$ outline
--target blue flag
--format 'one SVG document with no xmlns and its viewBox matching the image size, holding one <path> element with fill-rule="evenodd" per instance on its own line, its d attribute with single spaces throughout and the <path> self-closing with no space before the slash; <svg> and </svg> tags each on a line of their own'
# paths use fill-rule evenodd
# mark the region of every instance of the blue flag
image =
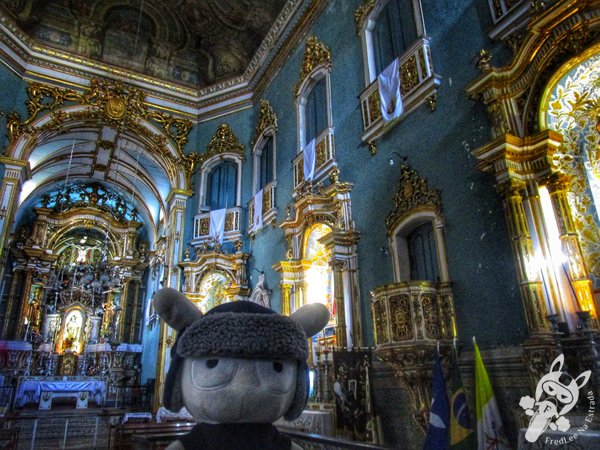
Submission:
<svg viewBox="0 0 600 450">
<path fill-rule="evenodd" d="M 439 354 L 440 353 L 436 353 L 433 375 L 432 398 L 428 428 L 425 442 L 423 450 L 445 450 L 449 448 L 449 427 L 450 419 L 449 402 Z"/>
</svg>

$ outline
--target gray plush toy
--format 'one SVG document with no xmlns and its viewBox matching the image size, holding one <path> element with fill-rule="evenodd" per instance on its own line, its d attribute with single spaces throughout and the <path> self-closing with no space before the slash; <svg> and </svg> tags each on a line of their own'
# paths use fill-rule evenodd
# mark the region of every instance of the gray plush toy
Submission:
<svg viewBox="0 0 600 450">
<path fill-rule="evenodd" d="M 322 330 L 329 321 L 329 312 L 324 305 L 317 303 L 304 306 L 288 317 L 250 301 L 239 301 L 219 305 L 203 315 L 193 303 L 175 289 L 165 288 L 155 294 L 154 305 L 160 317 L 179 334 L 171 352 L 171 363 L 165 385 L 163 403 L 170 411 L 179 411 L 184 405 L 198 423 L 191 432 L 171 444 L 168 449 L 202 449 L 287 450 L 300 448 L 271 424 L 281 417 L 290 420 L 297 418 L 303 411 L 308 397 L 308 348 L 307 339 Z"/>
</svg>

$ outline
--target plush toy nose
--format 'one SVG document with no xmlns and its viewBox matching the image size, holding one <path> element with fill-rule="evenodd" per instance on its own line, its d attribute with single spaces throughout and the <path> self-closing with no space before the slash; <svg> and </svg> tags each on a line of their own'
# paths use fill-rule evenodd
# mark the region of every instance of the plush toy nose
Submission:
<svg viewBox="0 0 600 450">
<path fill-rule="evenodd" d="M 255 361 L 251 360 L 240 359 L 238 362 L 238 367 L 236 372 L 235 379 L 236 384 L 247 387 L 257 387 L 260 383 L 260 379 L 258 375 L 258 369 Z"/>
</svg>

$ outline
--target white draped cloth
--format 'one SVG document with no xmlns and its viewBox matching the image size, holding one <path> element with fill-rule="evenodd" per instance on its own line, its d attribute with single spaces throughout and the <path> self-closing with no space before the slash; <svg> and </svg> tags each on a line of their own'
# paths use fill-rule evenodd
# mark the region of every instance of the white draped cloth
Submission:
<svg viewBox="0 0 600 450">
<path fill-rule="evenodd" d="M 224 235 L 224 228 L 227 209 L 222 209 L 210 211 L 209 233 L 217 242 L 222 243 Z"/>
<path fill-rule="evenodd" d="M 262 189 L 256 193 L 254 197 L 254 215 L 253 219 L 254 227 L 254 231 L 258 231 L 259 229 L 263 227 L 263 222 L 262 218 L 263 212 L 263 191 Z"/>
<path fill-rule="evenodd" d="M 403 112 L 403 106 L 400 89 L 401 85 L 400 78 L 399 62 L 397 58 L 393 60 L 393 61 L 378 77 L 378 82 L 381 112 L 384 122 L 388 122 L 400 116 Z"/>
<path fill-rule="evenodd" d="M 315 169 L 316 156 L 315 151 L 316 147 L 315 143 L 315 139 L 312 139 L 305 147 L 303 150 L 303 158 L 304 180 L 307 181 L 312 181 L 314 177 Z"/>
</svg>

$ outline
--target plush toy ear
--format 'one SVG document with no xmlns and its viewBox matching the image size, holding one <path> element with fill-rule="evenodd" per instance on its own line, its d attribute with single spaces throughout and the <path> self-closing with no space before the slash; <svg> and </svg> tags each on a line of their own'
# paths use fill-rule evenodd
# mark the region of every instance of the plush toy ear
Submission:
<svg viewBox="0 0 600 450">
<path fill-rule="evenodd" d="M 303 328 L 307 337 L 311 337 L 323 329 L 329 321 L 330 313 L 326 306 L 320 303 L 311 303 L 303 306 L 293 313 L 290 317 L 291 319 Z"/>
<path fill-rule="evenodd" d="M 171 288 L 163 288 L 156 293 L 153 300 L 155 309 L 159 316 L 171 327 L 177 331 L 181 331 L 188 326 L 194 321 L 202 316 L 201 311 L 185 296 L 175 289 Z"/>
</svg>

